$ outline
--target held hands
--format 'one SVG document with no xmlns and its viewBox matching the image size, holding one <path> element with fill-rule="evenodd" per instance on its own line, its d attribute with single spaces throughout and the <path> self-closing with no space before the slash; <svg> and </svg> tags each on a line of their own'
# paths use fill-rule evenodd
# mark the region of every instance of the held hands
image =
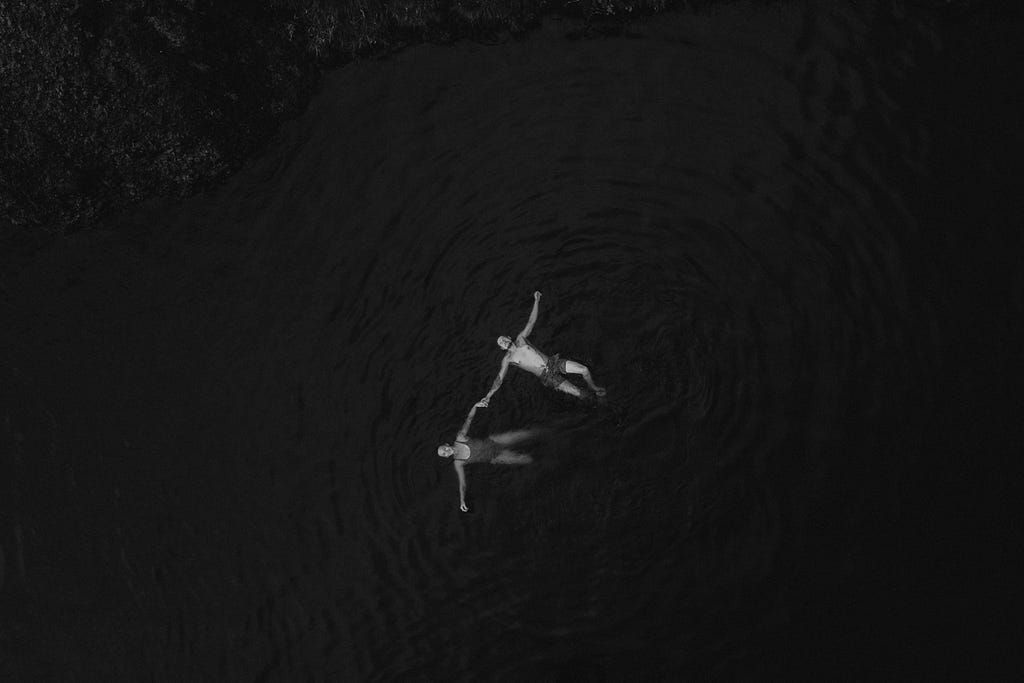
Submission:
<svg viewBox="0 0 1024 683">
<path fill-rule="evenodd" d="M 473 406 L 478 407 L 485 408 L 489 407 L 489 397 L 484 397 Z"/>
</svg>

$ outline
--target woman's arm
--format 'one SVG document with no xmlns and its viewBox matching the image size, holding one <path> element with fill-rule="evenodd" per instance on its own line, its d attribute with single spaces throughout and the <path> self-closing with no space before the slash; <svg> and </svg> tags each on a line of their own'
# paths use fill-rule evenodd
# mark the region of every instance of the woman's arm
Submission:
<svg viewBox="0 0 1024 683">
<path fill-rule="evenodd" d="M 475 414 L 477 407 L 475 404 L 471 409 L 464 423 L 457 436 L 457 439 L 462 440 L 466 439 L 468 436 L 468 431 Z"/>
<path fill-rule="evenodd" d="M 459 485 L 460 510 L 467 513 L 468 509 L 465 502 L 466 482 L 463 462 L 454 461 L 453 464 L 457 473 Z"/>
</svg>

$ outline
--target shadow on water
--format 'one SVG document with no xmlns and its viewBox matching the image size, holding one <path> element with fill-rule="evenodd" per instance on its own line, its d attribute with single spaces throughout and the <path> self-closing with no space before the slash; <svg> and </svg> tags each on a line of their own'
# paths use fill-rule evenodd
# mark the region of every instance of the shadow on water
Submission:
<svg viewBox="0 0 1024 683">
<path fill-rule="evenodd" d="M 892 582 L 900 531 L 888 527 L 914 459 L 936 359 L 932 304 L 907 283 L 922 236 L 917 216 L 902 194 L 926 164 L 926 136 L 900 99 L 902 86 L 937 47 L 928 24 L 875 9 L 795 3 L 650 19 L 639 36 L 569 43 L 548 32 L 499 46 L 417 47 L 381 63 L 353 64 L 332 75 L 305 115 L 285 127 L 275 144 L 216 195 L 141 212 L 117 233 L 93 238 L 88 249 L 53 256 L 66 279 L 51 281 L 42 266 L 26 283 L 53 293 L 19 335 L 60 358 L 52 367 L 13 352 L 42 395 L 67 395 L 54 410 L 74 476 L 60 485 L 67 507 L 26 500 L 18 514 L 37 521 L 37 557 L 58 557 L 65 541 L 90 591 L 113 607 L 109 634 L 98 631 L 80 652 L 108 651 L 122 637 L 130 654 L 107 665 L 133 678 L 267 680 L 599 680 L 814 670 L 872 671 L 899 646 L 868 633 L 879 598 Z M 610 393 L 607 406 L 583 406 L 515 370 L 471 430 L 475 436 L 533 425 L 548 427 L 531 466 L 469 468 L 471 514 L 459 514 L 455 476 L 433 449 L 449 440 L 499 368 L 498 334 L 514 335 L 526 322 L 535 288 L 545 293 L 532 340 L 541 350 L 584 362 Z M 0 578 L 51 595 L 78 591 L 55 563 L 18 578 L 6 529 Z M 11 465 L 40 491 L 45 471 Z M 796 642 L 815 652 L 791 659 Z"/>
</svg>

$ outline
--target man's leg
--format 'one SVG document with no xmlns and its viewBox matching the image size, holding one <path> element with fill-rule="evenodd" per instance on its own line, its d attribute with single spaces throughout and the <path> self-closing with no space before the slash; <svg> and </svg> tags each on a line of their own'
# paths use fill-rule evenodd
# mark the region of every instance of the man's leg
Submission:
<svg viewBox="0 0 1024 683">
<path fill-rule="evenodd" d="M 582 398 L 582 393 L 580 389 L 567 380 L 562 380 L 561 383 L 554 387 L 558 391 L 571 395 L 577 398 Z"/>
<path fill-rule="evenodd" d="M 597 386 L 594 382 L 588 368 L 584 365 L 578 362 L 570 360 L 564 360 L 565 373 L 581 375 L 588 385 L 594 391 L 597 396 L 602 396 L 606 393 L 604 388 Z"/>
</svg>

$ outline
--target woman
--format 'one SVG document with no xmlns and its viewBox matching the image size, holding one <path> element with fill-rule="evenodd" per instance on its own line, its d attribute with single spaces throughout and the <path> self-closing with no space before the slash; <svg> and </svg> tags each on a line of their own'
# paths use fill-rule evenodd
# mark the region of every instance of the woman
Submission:
<svg viewBox="0 0 1024 683">
<path fill-rule="evenodd" d="M 468 511 L 465 501 L 466 480 L 464 469 L 464 465 L 487 462 L 497 465 L 524 465 L 533 462 L 530 455 L 511 450 L 509 447 L 536 435 L 540 430 L 518 430 L 490 436 L 484 439 L 468 438 L 468 430 L 478 407 L 487 407 L 482 401 L 474 405 L 469 413 L 465 422 L 456 437 L 454 444 L 443 444 L 437 448 L 437 453 L 440 457 L 451 458 L 459 480 L 460 509 L 463 513 Z"/>
</svg>

